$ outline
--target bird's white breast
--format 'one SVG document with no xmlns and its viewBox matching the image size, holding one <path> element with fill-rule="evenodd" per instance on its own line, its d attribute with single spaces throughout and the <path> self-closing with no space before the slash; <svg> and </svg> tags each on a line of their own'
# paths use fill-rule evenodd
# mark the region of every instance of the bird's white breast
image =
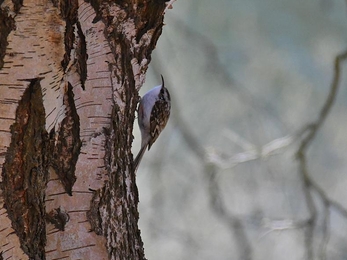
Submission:
<svg viewBox="0 0 347 260">
<path fill-rule="evenodd" d="M 149 127 L 150 117 L 152 109 L 156 101 L 161 88 L 161 85 L 160 85 L 156 87 L 155 87 L 149 91 L 142 97 L 141 101 L 140 101 L 143 108 L 143 122 L 146 128 Z"/>
</svg>

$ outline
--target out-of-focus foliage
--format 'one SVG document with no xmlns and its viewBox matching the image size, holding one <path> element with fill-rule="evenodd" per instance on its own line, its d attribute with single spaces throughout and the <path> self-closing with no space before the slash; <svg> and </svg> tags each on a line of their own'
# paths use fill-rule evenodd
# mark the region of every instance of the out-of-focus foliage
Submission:
<svg viewBox="0 0 347 260">
<path fill-rule="evenodd" d="M 346 259 L 347 227 L 347 216 L 343 209 L 347 207 L 347 64 L 342 64 L 338 95 L 326 120 L 308 148 L 306 155 L 306 167 L 309 180 L 305 185 L 300 162 L 295 156 L 305 135 L 295 138 L 300 130 L 317 119 L 331 88 L 334 72 L 334 58 L 347 49 L 347 5 L 346 1 L 318 0 L 221 0 L 217 1 L 201 0 L 177 0 L 173 9 L 167 11 L 164 30 L 154 54 L 144 89 L 160 84 L 160 74 L 163 74 L 173 100 L 173 110 L 170 122 L 154 146 L 145 156 L 137 174 L 140 196 L 140 223 L 147 258 L 151 260 L 257 259 L 262 260 L 329 259 Z M 136 135 L 134 154 L 138 149 L 140 135 Z"/>
</svg>

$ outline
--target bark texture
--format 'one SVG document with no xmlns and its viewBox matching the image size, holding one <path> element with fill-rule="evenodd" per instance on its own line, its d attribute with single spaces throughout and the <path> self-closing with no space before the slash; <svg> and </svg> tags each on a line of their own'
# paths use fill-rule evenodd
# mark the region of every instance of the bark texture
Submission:
<svg viewBox="0 0 347 260">
<path fill-rule="evenodd" d="M 142 86 L 151 55 L 162 30 L 165 1 L 129 1 L 34 0 L 12 1 L 1 1 L 0 16 L 0 165 L 1 169 L 0 212 L 0 258 L 27 259 L 145 259 L 143 245 L 138 227 L 138 193 L 132 166 L 132 129 L 138 98 L 138 90 Z"/>
<path fill-rule="evenodd" d="M 16 111 L 16 122 L 11 126 L 12 138 L 3 168 L 3 177 L 2 184 L 5 207 L 14 229 L 20 241 L 22 250 L 32 259 L 44 259 L 46 238 L 45 233 L 45 208 L 44 204 L 46 180 L 47 180 L 47 160 L 45 159 L 47 139 L 47 133 L 44 127 L 45 114 L 42 102 L 42 94 L 39 79 L 33 79 L 24 93 Z"/>
</svg>

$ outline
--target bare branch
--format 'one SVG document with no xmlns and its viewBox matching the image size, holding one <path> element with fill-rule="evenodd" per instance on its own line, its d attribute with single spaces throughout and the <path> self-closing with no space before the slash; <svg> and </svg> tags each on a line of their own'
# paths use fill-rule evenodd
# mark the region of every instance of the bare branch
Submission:
<svg viewBox="0 0 347 260">
<path fill-rule="evenodd" d="M 287 147 L 292 144 L 297 140 L 299 136 L 290 136 L 290 135 L 275 139 L 270 142 L 259 148 L 240 137 L 233 132 L 228 130 L 229 135 L 233 141 L 243 147 L 248 149 L 247 151 L 233 155 L 232 157 L 225 159 L 214 150 L 210 148 L 206 153 L 206 160 L 210 163 L 214 164 L 220 168 L 225 169 L 232 168 L 239 164 L 259 159 L 266 159 L 270 156 L 278 154 L 281 150 Z"/>
<path fill-rule="evenodd" d="M 251 244 L 246 234 L 242 220 L 232 214 L 228 212 L 222 200 L 220 192 L 219 184 L 216 178 L 217 173 L 216 171 L 216 167 L 212 165 L 205 164 L 205 169 L 204 174 L 205 180 L 208 186 L 209 197 L 210 201 L 210 205 L 217 217 L 221 220 L 227 225 L 234 237 L 237 244 L 236 248 L 239 250 L 239 259 L 252 260 L 252 251 Z"/>
<path fill-rule="evenodd" d="M 322 260 L 326 260 L 326 253 L 327 245 L 329 241 L 330 234 L 329 223 L 330 217 L 330 213 L 328 205 L 325 205 L 324 210 L 325 208 L 324 213 L 323 230 L 323 236 L 320 247 L 320 259 Z"/>
<path fill-rule="evenodd" d="M 306 226 L 307 225 L 307 221 L 297 221 L 290 219 L 276 220 L 272 220 L 268 218 L 263 218 L 261 222 L 261 225 L 264 227 L 269 229 L 269 231 L 268 231 L 259 238 L 261 238 L 265 237 L 267 235 L 272 232 L 279 231 L 294 229 L 300 229 Z"/>
<path fill-rule="evenodd" d="M 311 178 L 308 171 L 306 155 L 306 151 L 308 147 L 314 139 L 318 131 L 322 126 L 326 119 L 334 103 L 340 83 L 341 71 L 341 62 L 347 59 L 347 50 L 335 57 L 334 70 L 334 75 L 329 94 L 321 111 L 318 119 L 304 128 L 307 132 L 306 136 L 302 140 L 296 155 L 299 162 L 299 168 L 303 183 L 303 187 L 307 205 L 310 213 L 310 216 L 307 228 L 305 234 L 305 240 L 307 253 L 307 259 L 312 260 L 314 259 L 313 250 L 313 231 L 316 224 L 317 214 L 317 210 L 313 200 L 311 190 L 316 191 L 328 209 L 331 206 L 337 208 L 342 215 L 346 216 L 347 211 L 337 203 L 330 200 L 326 194 Z M 329 217 L 329 210 L 325 210 L 324 236 L 323 240 L 327 245 L 329 229 L 327 221 Z M 325 256 L 325 252 L 321 252 L 321 256 Z"/>
<path fill-rule="evenodd" d="M 252 258 L 252 251 L 251 244 L 247 237 L 242 221 L 227 210 L 222 200 L 222 197 L 218 181 L 216 177 L 217 174 L 216 167 L 206 160 L 206 154 L 199 141 L 190 130 L 190 129 L 184 121 L 180 115 L 179 111 L 177 110 L 172 114 L 172 119 L 174 123 L 180 130 L 183 137 L 184 141 L 187 145 L 193 152 L 204 164 L 204 179 L 208 188 L 209 202 L 214 214 L 227 225 L 237 244 L 237 248 L 239 252 L 240 259 L 251 260 Z M 174 108 L 178 106 L 173 105 Z"/>
</svg>

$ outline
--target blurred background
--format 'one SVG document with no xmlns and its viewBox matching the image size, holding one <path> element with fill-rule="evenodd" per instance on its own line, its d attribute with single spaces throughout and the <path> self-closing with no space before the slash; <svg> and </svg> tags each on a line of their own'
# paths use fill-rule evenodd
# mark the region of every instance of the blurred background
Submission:
<svg viewBox="0 0 347 260">
<path fill-rule="evenodd" d="M 152 260 L 222 260 L 226 259 L 245 260 L 347 259 L 347 64 L 342 59 L 337 71 L 334 65 L 336 56 L 347 50 L 347 2 L 343 0 L 178 0 L 165 15 L 165 26 L 156 48 L 141 95 L 160 82 L 160 74 L 164 74 L 165 82 L 173 100 L 171 117 L 168 125 L 151 150 L 146 153 L 137 174 L 137 180 L 140 197 L 140 225 L 147 259 Z M 134 154 L 139 150 L 140 136 L 136 122 Z M 324 105 L 328 113 L 319 120 Z"/>
</svg>

